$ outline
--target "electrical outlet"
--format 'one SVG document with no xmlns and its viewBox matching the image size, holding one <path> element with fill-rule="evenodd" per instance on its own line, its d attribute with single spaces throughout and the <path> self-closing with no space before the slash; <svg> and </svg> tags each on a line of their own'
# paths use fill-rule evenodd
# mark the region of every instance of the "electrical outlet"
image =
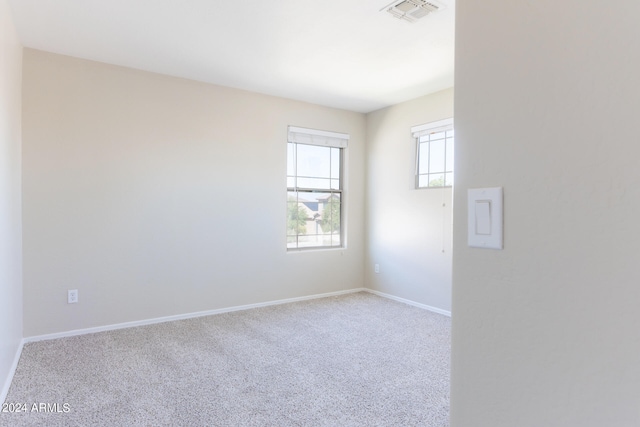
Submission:
<svg viewBox="0 0 640 427">
<path fill-rule="evenodd" d="M 380 267 L 378 263 L 377 262 L 374 266 L 374 270 L 376 274 L 379 274 L 380 272 Z"/>
<path fill-rule="evenodd" d="M 78 302 L 78 290 L 68 290 L 68 302 L 69 304 Z"/>
</svg>

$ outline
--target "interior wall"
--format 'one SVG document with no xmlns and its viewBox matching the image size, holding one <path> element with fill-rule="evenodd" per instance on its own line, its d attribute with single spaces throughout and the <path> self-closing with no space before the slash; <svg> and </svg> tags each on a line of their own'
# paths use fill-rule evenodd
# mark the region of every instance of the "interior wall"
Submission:
<svg viewBox="0 0 640 427">
<path fill-rule="evenodd" d="M 24 59 L 23 133 L 25 337 L 357 288 L 363 287 L 365 115 L 42 52 L 25 48 Z M 345 189 L 347 244 L 346 249 L 286 253 L 286 146 L 288 125 L 347 133 L 352 135 L 347 153 Z M 67 289 L 79 289 L 79 304 L 67 304 Z"/>
<path fill-rule="evenodd" d="M 22 338 L 22 268 L 21 227 L 21 90 L 22 48 L 13 24 L 10 7 L 6 0 L 0 0 L 0 237 L 0 402 L 4 401 L 5 382 L 11 373 L 14 360 Z"/>
<path fill-rule="evenodd" d="M 640 272 L 638 265 L 640 178 L 637 114 L 640 109 L 640 38 L 638 32 L 639 2 L 627 0 L 605 8 L 585 7 L 581 1 L 483 1 L 459 0 L 456 4 L 456 74 L 455 78 L 456 168 L 454 219 L 451 427 L 640 426 L 640 309 Z M 487 250 L 467 247 L 467 188 L 503 186 L 504 190 L 504 250 Z"/>
<path fill-rule="evenodd" d="M 409 129 L 414 126 L 453 117 L 453 88 L 435 93 L 367 114 L 367 170 L 366 174 L 367 236 L 365 271 L 366 284 L 369 288 L 436 308 L 447 312 L 451 312 L 452 230 L 452 189 L 415 189 L 416 142 Z M 379 273 L 375 273 L 375 264 L 379 264 Z"/>
</svg>

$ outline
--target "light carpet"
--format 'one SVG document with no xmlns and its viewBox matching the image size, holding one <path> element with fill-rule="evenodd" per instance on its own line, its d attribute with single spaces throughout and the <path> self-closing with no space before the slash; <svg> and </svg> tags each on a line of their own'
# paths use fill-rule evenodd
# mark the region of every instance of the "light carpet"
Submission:
<svg viewBox="0 0 640 427">
<path fill-rule="evenodd" d="M 26 404 L 27 412 L 0 414 L 0 426 L 395 426 L 449 426 L 450 318 L 368 293 L 364 292 L 190 319 L 26 344 L 5 404 Z M 50 405 L 42 411 L 33 411 L 33 403 Z"/>
</svg>

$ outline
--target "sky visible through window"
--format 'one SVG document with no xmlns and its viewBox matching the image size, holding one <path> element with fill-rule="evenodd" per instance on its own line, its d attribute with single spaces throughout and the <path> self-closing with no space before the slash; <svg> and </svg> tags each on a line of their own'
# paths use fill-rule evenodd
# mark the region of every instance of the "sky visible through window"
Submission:
<svg viewBox="0 0 640 427">
<path fill-rule="evenodd" d="M 444 131 L 423 135 L 419 137 L 418 148 L 417 187 L 421 188 L 426 187 L 447 187 L 453 185 L 453 157 L 454 131 L 452 129 Z"/>
<path fill-rule="evenodd" d="M 341 246 L 341 207 L 342 203 L 341 170 L 342 163 L 341 154 L 341 148 L 301 144 L 289 142 L 288 147 L 287 175 L 288 198 L 287 219 L 287 248 L 292 249 L 315 247 L 332 247 Z"/>
</svg>

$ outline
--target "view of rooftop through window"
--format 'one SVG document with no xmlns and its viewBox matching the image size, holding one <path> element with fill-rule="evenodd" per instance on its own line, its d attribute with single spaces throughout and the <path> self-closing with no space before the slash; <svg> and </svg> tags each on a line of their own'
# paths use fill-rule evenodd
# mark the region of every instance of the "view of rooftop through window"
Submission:
<svg viewBox="0 0 640 427">
<path fill-rule="evenodd" d="M 287 212 L 287 249 L 294 249 L 332 247 L 342 247 L 342 224 L 341 220 L 342 202 L 342 148 L 330 146 L 311 145 L 293 142 L 288 142 L 287 176 L 288 203 Z"/>
</svg>

